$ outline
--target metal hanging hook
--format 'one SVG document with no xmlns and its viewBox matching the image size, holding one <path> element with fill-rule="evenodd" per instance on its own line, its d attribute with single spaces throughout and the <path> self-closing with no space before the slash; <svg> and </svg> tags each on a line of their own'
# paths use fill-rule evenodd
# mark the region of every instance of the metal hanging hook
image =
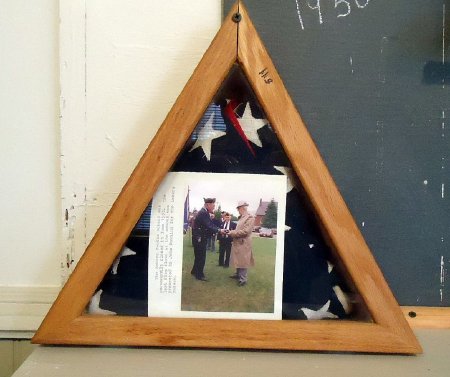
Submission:
<svg viewBox="0 0 450 377">
<path fill-rule="evenodd" d="M 242 15 L 238 12 L 234 14 L 233 13 L 232 19 L 235 23 L 239 23 L 242 19 Z"/>
</svg>

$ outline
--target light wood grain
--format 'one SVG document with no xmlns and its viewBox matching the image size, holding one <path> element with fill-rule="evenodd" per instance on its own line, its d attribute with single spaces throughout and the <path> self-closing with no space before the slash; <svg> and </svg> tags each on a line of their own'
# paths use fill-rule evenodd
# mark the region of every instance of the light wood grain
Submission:
<svg viewBox="0 0 450 377">
<path fill-rule="evenodd" d="M 300 117 L 243 6 L 236 3 L 224 24 L 122 191 L 33 340 L 38 343 L 65 344 L 84 344 L 224 348 L 250 348 L 263 349 L 397 353 L 415 354 L 422 351 L 386 283 Z M 162 180 L 194 129 L 236 59 L 240 63 L 291 161 L 293 166 L 313 204 L 318 217 L 335 251 L 369 309 L 374 322 L 338 321 L 275 321 L 153 318 L 141 317 L 113 317 L 82 315 L 84 308 Z M 231 15 L 239 9 L 243 20 L 238 24 L 231 22 Z M 262 77 L 260 71 L 268 70 L 268 77 Z"/>
<path fill-rule="evenodd" d="M 439 329 L 450 329 L 450 308 L 446 307 L 429 307 L 407 306 L 402 306 L 401 308 L 407 320 L 411 327 L 416 328 Z"/>
<path fill-rule="evenodd" d="M 119 317 L 83 316 L 73 321 L 66 331 L 52 334 L 50 338 L 52 344 L 84 344 L 149 346 L 147 345 L 178 347 L 268 349 L 293 350 L 297 349 L 359 352 L 403 353 L 410 354 L 417 353 L 417 348 L 408 342 L 398 339 L 397 335 L 385 327 L 371 323 L 343 321 L 265 321 L 243 320 L 187 319 L 177 319 L 130 317 Z M 101 336 L 91 336 L 100 332 Z"/>
</svg>

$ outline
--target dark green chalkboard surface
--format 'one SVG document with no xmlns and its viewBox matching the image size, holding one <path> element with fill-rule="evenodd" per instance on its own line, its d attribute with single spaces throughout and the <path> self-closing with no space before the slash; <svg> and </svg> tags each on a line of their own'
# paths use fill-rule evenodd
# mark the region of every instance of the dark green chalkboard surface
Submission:
<svg viewBox="0 0 450 377">
<path fill-rule="evenodd" d="M 287 88 L 325 160 L 341 192 L 394 293 L 401 305 L 426 306 L 450 306 L 450 143 L 450 66 L 450 0 L 245 0 L 245 5 Z M 224 0 L 225 15 L 235 0 Z"/>
</svg>

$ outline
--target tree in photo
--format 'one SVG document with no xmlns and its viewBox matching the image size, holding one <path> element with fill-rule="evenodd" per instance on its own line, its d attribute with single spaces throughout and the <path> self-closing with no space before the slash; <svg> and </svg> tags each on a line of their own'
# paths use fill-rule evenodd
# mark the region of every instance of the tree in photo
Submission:
<svg viewBox="0 0 450 377">
<path fill-rule="evenodd" d="M 221 213 L 222 211 L 220 203 L 218 207 L 214 212 L 214 218 L 217 220 L 221 220 Z"/>
<path fill-rule="evenodd" d="M 276 228 L 277 226 L 277 203 L 276 203 L 273 198 L 269 203 L 262 223 L 262 226 L 266 228 Z"/>
</svg>

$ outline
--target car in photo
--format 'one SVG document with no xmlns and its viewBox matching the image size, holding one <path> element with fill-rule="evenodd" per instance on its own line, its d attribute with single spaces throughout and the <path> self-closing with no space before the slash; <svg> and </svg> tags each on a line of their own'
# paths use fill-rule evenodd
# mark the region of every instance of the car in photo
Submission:
<svg viewBox="0 0 450 377">
<path fill-rule="evenodd" d="M 259 231 L 259 237 L 272 238 L 273 238 L 273 230 L 269 228 L 267 228 L 261 227 Z"/>
</svg>

